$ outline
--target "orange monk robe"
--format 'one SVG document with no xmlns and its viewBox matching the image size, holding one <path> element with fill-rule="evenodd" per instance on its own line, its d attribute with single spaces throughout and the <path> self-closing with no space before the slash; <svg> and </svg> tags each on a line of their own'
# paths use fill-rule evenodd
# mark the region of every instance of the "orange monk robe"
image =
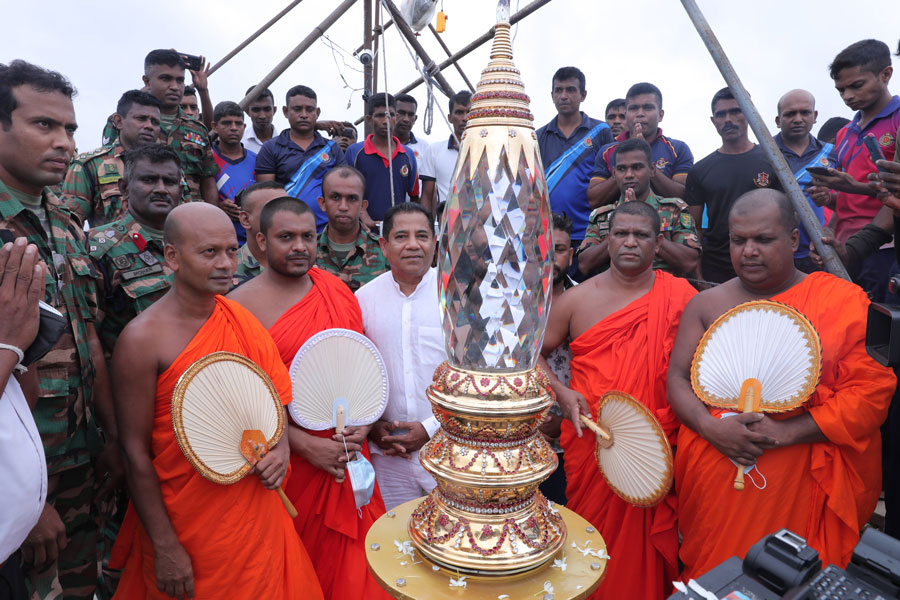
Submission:
<svg viewBox="0 0 900 600">
<path fill-rule="evenodd" d="M 599 322 L 571 342 L 571 387 L 584 395 L 595 419 L 600 396 L 612 390 L 628 393 L 650 409 L 672 440 L 679 424 L 666 399 L 666 378 L 670 355 L 682 311 L 696 290 L 684 280 L 656 270 L 654 284 L 648 293 Z M 584 428 L 582 438 L 578 438 L 571 423 L 564 420 L 561 437 L 565 458 L 567 507 L 590 521 L 603 536 L 610 557 L 604 581 L 591 598 L 657 600 L 667 596 L 677 572 L 678 537 L 674 495 L 670 493 L 662 502 L 651 508 L 636 507 L 619 498 L 606 483 L 598 469 L 595 457 L 596 436 Z"/>
<path fill-rule="evenodd" d="M 361 509 L 362 517 L 357 512 L 349 476 L 339 485 L 330 474 L 313 466 L 300 455 L 291 453 L 292 474 L 285 487 L 286 493 L 299 512 L 294 524 L 306 547 L 310 549 L 314 565 L 326 599 L 341 600 L 390 598 L 370 575 L 365 556 L 365 536 L 375 520 L 386 511 L 377 484 L 371 501 Z M 270 334 L 275 341 L 284 364 L 289 366 L 300 347 L 313 335 L 325 329 L 342 328 L 363 333 L 362 315 L 356 298 L 342 280 L 318 268 L 308 271 L 314 285 L 303 299 L 283 314 L 270 328 Z M 304 430 L 311 435 L 330 438 L 335 432 L 330 429 L 325 431 Z M 363 455 L 369 459 L 368 442 L 363 444 Z"/>
<path fill-rule="evenodd" d="M 322 592 L 308 555 L 292 526 L 291 519 L 277 494 L 264 488 L 253 472 L 232 485 L 220 485 L 203 478 L 185 458 L 175 438 L 171 413 L 172 392 L 182 373 L 195 361 L 215 351 L 235 352 L 250 359 L 268 373 L 285 405 L 291 400 L 291 383 L 287 372 L 270 337 L 255 317 L 237 303 L 218 296 L 212 314 L 171 366 L 158 377 L 151 447 L 153 460 L 167 512 L 180 542 L 190 556 L 197 600 L 232 598 L 267 598 L 304 600 L 322 598 Z M 111 566 L 124 569 L 115 598 L 125 600 L 170 599 L 156 588 L 153 546 L 132 504 L 128 510 L 112 554 Z"/>
<path fill-rule="evenodd" d="M 683 540 L 681 556 L 685 568 L 681 579 L 696 578 L 734 555 L 742 558 L 756 541 L 784 527 L 800 535 L 820 554 L 823 564 L 846 565 L 859 538 L 859 532 L 874 511 L 881 488 L 881 443 L 879 427 L 885 419 L 896 381 L 892 371 L 879 365 L 865 353 L 864 344 L 868 299 L 860 287 L 820 271 L 807 276 L 801 283 L 770 299 L 793 306 L 807 317 L 819 333 L 823 352 L 822 376 L 814 395 L 800 408 L 783 415 L 769 414 L 777 420 L 809 412 L 828 441 L 766 450 L 757 462 L 758 469 L 746 476 L 744 491 L 733 490 L 736 466 L 687 426 L 680 429 L 675 475 L 679 502 L 679 516 Z M 749 479 L 750 475 L 760 486 L 765 476 L 765 489 L 758 490 Z M 727 411 L 709 409 L 715 417 Z"/>
</svg>

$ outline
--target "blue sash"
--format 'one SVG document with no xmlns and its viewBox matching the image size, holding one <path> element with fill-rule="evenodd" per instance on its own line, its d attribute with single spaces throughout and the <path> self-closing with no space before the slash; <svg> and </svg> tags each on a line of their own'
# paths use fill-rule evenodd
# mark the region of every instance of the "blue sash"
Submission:
<svg viewBox="0 0 900 600">
<path fill-rule="evenodd" d="M 829 162 L 827 159 L 834 145 L 829 143 L 826 143 L 818 154 L 806 165 L 793 174 L 797 182 L 802 186 L 811 183 L 812 178 L 810 174 L 806 169 L 808 167 L 827 167 Z M 824 157 L 825 163 L 821 162 Z"/>
<path fill-rule="evenodd" d="M 592 151 L 597 149 L 591 144 L 586 144 L 586 140 L 592 139 L 603 130 L 609 128 L 608 123 L 602 122 L 593 128 L 582 138 L 577 142 L 573 144 L 559 157 L 550 165 L 545 168 L 545 173 L 548 190 L 548 194 L 551 194 L 572 166 L 575 164 L 585 151 Z"/>
<path fill-rule="evenodd" d="M 336 143 L 330 140 L 323 149 L 306 160 L 292 177 L 285 187 L 285 191 L 291 196 L 295 197 L 299 197 L 319 167 L 334 159 L 335 154 L 333 150 Z"/>
</svg>

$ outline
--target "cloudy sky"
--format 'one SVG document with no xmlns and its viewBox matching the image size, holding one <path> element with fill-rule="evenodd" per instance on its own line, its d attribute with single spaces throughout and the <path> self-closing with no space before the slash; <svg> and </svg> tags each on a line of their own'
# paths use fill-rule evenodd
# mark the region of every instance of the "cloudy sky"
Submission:
<svg viewBox="0 0 900 600">
<path fill-rule="evenodd" d="M 678 0 L 634 0 L 616 3 L 598 0 L 553 0 L 517 25 L 514 49 L 539 127 L 555 115 L 550 96 L 551 75 L 559 66 L 574 65 L 586 72 L 588 95 L 582 109 L 599 118 L 608 100 L 623 95 L 632 82 L 651 81 L 660 87 L 664 96 L 664 131 L 688 143 L 698 159 L 716 148 L 720 142 L 708 118 L 710 97 L 725 84 Z M 76 135 L 79 151 L 89 151 L 99 145 L 101 128 L 123 90 L 141 87 L 142 61 L 149 49 L 170 47 L 218 60 L 288 4 L 286 0 L 155 0 L 149 3 L 47 0 L 4 7 L 6 25 L 0 61 L 22 58 L 62 72 L 79 88 L 75 106 L 80 127 Z M 749 3 L 697 0 L 770 128 L 774 129 L 775 104 L 784 91 L 799 87 L 812 91 L 818 100 L 819 124 L 832 115 L 852 116 L 834 90 L 826 68 L 836 53 L 851 43 L 870 36 L 882 40 L 896 51 L 900 19 L 898 0 L 859 0 L 852 3 L 830 0 L 759 0 Z M 292 84 L 307 84 L 317 91 L 323 118 L 354 120 L 362 114 L 361 90 L 362 76 L 359 63 L 350 55 L 362 42 L 362 2 L 358 2 L 326 33 L 337 49 L 320 40 L 272 85 L 278 106 L 283 105 L 283 94 Z M 334 0 L 306 0 L 214 75 L 209 82 L 213 102 L 241 99 L 246 88 L 260 80 L 339 3 Z M 454 52 L 488 29 L 496 19 L 493 0 L 441 0 L 448 18 L 444 41 Z M 417 75 L 396 27 L 386 35 L 387 80 L 389 92 L 403 87 Z M 475 84 L 488 58 L 488 43 L 459 63 Z M 449 131 L 437 112 L 446 114 L 446 99 L 435 90 L 437 100 L 431 139 L 445 138 Z M 419 39 L 437 63 L 446 56 L 426 28 Z M 420 117 L 414 132 L 423 134 L 424 87 L 412 91 L 420 101 Z M 462 90 L 463 81 L 452 67 L 444 72 L 451 84 Z M 528 0 L 512 0 L 513 11 L 528 4 Z M 891 88 L 900 94 L 899 75 Z M 285 127 L 287 121 L 279 116 L 275 125 Z M 384 75 L 379 72 L 379 89 L 383 89 Z"/>
</svg>

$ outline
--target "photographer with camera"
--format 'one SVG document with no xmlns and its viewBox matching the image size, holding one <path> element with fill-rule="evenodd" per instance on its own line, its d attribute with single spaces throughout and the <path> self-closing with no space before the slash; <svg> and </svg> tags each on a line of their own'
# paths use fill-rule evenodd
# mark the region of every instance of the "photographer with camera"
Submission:
<svg viewBox="0 0 900 600">
<path fill-rule="evenodd" d="M 6 243 L 0 250 L 0 385 L 3 389 L 0 405 L 0 476 L 5 488 L 5 509 L 0 512 L 0 598 L 26 598 L 25 582 L 18 557 L 12 556 L 38 521 L 44 507 L 47 489 L 47 471 L 43 446 L 31 411 L 37 393 L 29 393 L 32 404 L 27 403 L 20 381 L 30 377 L 31 382 L 25 382 L 25 388 L 36 392 L 37 383 L 34 370 L 30 373 L 21 365 L 25 351 L 38 335 L 39 323 L 38 301 L 44 296 L 45 277 L 44 266 L 39 260 L 37 247 L 20 236 L 12 243 Z M 48 549 L 66 545 L 65 529 L 60 521 L 58 529 L 58 538 Z"/>
</svg>

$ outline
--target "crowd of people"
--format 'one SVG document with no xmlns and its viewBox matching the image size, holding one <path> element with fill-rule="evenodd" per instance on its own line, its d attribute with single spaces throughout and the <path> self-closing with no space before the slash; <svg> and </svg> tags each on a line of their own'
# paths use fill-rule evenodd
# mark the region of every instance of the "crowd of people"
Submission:
<svg viewBox="0 0 900 600">
<path fill-rule="evenodd" d="M 388 598 L 365 565 L 366 530 L 386 511 L 431 492 L 436 484 L 417 456 L 439 426 L 424 392 L 445 355 L 436 258 L 440 215 L 454 188 L 453 176 L 472 95 L 464 90 L 449 98 L 450 136 L 431 145 L 415 137 L 418 102 L 410 94 L 373 94 L 365 100 L 365 137 L 351 123 L 322 119 L 314 89 L 299 84 L 286 91 L 282 111 L 290 127 L 275 131 L 276 96 L 262 88 L 245 108 L 230 99 L 213 104 L 205 70 L 190 71 L 174 50 L 152 50 L 143 63 L 143 88 L 123 91 L 96 151 L 75 155 L 74 87 L 63 75 L 18 59 L 0 67 L 0 385 L 0 471 L 7 495 L 0 517 L 0 598 Z M 552 76 L 551 94 L 557 114 L 536 131 L 553 215 L 553 298 L 541 359 L 558 401 L 540 427 L 561 465 L 540 489 L 551 500 L 575 510 L 600 530 L 612 557 L 596 598 L 664 599 L 675 579 L 697 577 L 783 526 L 803 536 L 826 563 L 845 565 L 884 489 L 889 534 L 900 534 L 895 375 L 866 355 L 864 343 L 868 303 L 897 300 L 889 281 L 899 271 L 893 237 L 900 212 L 900 99 L 890 93 L 891 51 L 882 41 L 864 40 L 839 51 L 829 68 L 837 91 L 856 116 L 826 121 L 815 137 L 816 100 L 807 90 L 786 90 L 778 103 L 775 140 L 826 235 L 804 228 L 765 152 L 749 139 L 747 118 L 728 87 L 712 94 L 710 118 L 723 143 L 696 164 L 688 144 L 662 133 L 663 93 L 653 83 L 638 82 L 606 106 L 602 121 L 585 114 L 586 80 L 579 68 L 562 67 Z M 254 466 L 253 475 L 226 487 L 207 480 L 184 458 L 173 431 L 170 400 L 178 379 L 194 361 L 220 349 L 245 355 L 266 371 L 285 405 L 293 399 L 287 368 L 303 343 L 318 332 L 339 326 L 370 338 L 385 359 L 391 395 L 379 421 L 335 434 L 289 425 L 283 438 Z M 691 361 L 702 335 L 719 316 L 741 302 L 773 299 L 802 311 L 820 335 L 824 361 L 818 388 L 803 407 L 781 415 L 729 414 L 702 404 L 691 388 Z M 675 448 L 675 488 L 652 508 L 635 507 L 615 495 L 595 467 L 593 435 L 584 435 L 578 414 L 595 415 L 600 396 L 613 389 L 631 394 L 651 410 Z M 377 478 L 371 501 L 358 509 L 346 462 L 358 453 L 371 461 Z M 817 237 L 836 250 L 854 283 L 827 274 L 811 242 Z M 736 463 L 755 470 L 754 486 L 738 493 L 729 487 Z M 300 513 L 292 520 L 271 490 L 280 486 Z"/>
</svg>

